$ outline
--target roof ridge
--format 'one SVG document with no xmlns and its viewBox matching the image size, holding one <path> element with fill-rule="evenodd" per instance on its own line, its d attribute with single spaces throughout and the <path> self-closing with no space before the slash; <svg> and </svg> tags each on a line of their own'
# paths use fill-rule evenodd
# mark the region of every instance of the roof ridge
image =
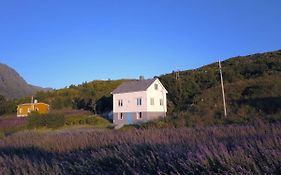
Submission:
<svg viewBox="0 0 281 175">
<path fill-rule="evenodd" d="M 135 80 L 128 82 L 123 83 L 114 90 L 113 89 L 112 94 L 124 93 L 133 92 L 146 91 L 149 86 L 155 81 L 158 79 L 156 78 L 151 78 L 153 79 L 139 80 Z"/>
</svg>

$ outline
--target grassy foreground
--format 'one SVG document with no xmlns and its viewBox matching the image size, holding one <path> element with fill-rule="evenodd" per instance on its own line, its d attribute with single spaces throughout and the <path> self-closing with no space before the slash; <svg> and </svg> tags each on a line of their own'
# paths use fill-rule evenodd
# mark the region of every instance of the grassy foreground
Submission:
<svg viewBox="0 0 281 175">
<path fill-rule="evenodd" d="M 227 126 L 203 128 L 178 128 L 156 129 L 131 129 L 124 131 L 97 129 L 67 129 L 49 132 L 24 131 L 5 137 L 0 140 L 0 174 L 133 174 L 137 173 L 142 174 L 226 174 L 281 174 L 281 124 L 270 124 L 258 123 L 250 126 Z"/>
</svg>

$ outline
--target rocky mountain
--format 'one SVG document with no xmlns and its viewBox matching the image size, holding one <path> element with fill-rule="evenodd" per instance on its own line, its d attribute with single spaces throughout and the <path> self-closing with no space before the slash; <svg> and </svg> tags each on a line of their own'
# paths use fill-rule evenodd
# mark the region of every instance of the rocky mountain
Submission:
<svg viewBox="0 0 281 175">
<path fill-rule="evenodd" d="M 28 84 L 15 70 L 7 65 L 3 64 L 0 63 L 0 95 L 2 95 L 7 98 L 19 98 L 32 95 L 33 94 L 38 91 L 46 89 L 39 87 Z"/>
</svg>

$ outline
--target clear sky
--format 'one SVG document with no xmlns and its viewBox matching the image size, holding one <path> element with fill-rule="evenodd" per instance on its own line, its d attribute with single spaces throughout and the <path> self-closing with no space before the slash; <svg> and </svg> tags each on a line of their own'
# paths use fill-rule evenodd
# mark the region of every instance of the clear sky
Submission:
<svg viewBox="0 0 281 175">
<path fill-rule="evenodd" d="M 92 80 L 103 79 L 138 78 L 139 75 L 143 75 L 147 78 L 177 70 L 193 69 L 218 60 L 240 55 L 244 55 L 281 49 L 281 0 L 275 0 L 87 0 L 0 0 L 0 62 L 7 64 L 17 70 L 28 83 L 44 87 L 59 88 Z"/>
</svg>

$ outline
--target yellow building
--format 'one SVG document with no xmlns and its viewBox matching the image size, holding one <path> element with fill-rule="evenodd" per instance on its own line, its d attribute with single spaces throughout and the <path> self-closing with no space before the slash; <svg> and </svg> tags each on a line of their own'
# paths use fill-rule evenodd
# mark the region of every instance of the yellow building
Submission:
<svg viewBox="0 0 281 175">
<path fill-rule="evenodd" d="M 49 105 L 44 103 L 40 103 L 34 102 L 36 103 L 30 103 L 22 104 L 18 105 L 17 110 L 17 117 L 27 117 L 31 112 L 36 111 L 40 114 L 45 114 L 49 112 Z"/>
</svg>

